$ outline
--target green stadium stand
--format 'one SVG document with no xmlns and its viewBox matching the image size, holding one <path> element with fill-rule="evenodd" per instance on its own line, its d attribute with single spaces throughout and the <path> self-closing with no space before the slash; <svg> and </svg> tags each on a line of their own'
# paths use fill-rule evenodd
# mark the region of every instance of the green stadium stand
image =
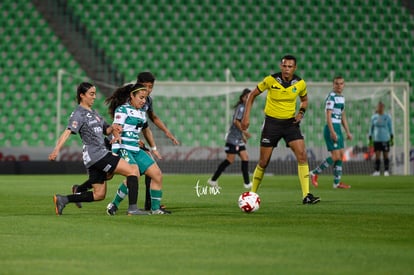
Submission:
<svg viewBox="0 0 414 275">
<path fill-rule="evenodd" d="M 290 2 L 241 0 L 229 1 L 144 0 L 128 1 L 112 1 L 72 0 L 67 2 L 69 6 L 85 25 L 91 35 L 90 39 L 96 42 L 113 61 L 115 65 L 127 79 L 134 80 L 138 71 L 151 69 L 156 75 L 158 80 L 225 81 L 224 68 L 230 68 L 238 81 L 260 81 L 264 76 L 277 69 L 277 61 L 284 53 L 292 53 L 298 57 L 298 73 L 307 81 L 330 81 L 334 74 L 341 74 L 349 81 L 382 81 L 394 69 L 396 80 L 411 81 L 414 77 L 413 65 L 414 18 L 398 1 L 380 0 L 373 5 L 368 1 L 349 1 L 345 3 L 331 0 Z M 57 70 L 62 68 L 76 75 L 86 75 L 77 64 L 29 0 L 16 1 L 1 1 L 0 33 L 5 43 L 0 44 L 1 66 L 1 87 L 0 97 L 2 110 L 10 109 L 18 114 L 18 123 L 31 126 L 21 128 L 18 124 L 12 134 L 6 126 L 2 126 L 0 146 L 27 144 L 31 146 L 53 146 L 55 125 Z M 183 144 L 190 145 L 222 144 L 222 129 L 228 122 L 220 119 L 216 127 L 211 127 L 210 108 L 203 99 L 190 99 L 190 108 L 184 103 L 159 99 L 156 104 L 157 113 L 172 129 L 178 126 L 183 136 Z M 64 91 L 62 103 L 62 125 L 66 124 L 67 117 L 76 104 L 73 99 L 76 88 L 74 84 L 78 80 L 64 80 Z M 212 141 L 206 139 L 204 133 L 198 141 L 195 137 L 197 132 L 216 133 L 217 138 Z M 97 102 L 98 112 L 106 115 L 103 96 Z M 184 116 L 175 116 L 168 107 L 183 109 Z M 213 111 L 218 112 L 224 108 L 222 102 L 212 101 L 218 107 Z M 22 99 L 27 111 L 20 114 Z M 0 119 L 10 121 L 3 113 Z M 279 12 L 279 4 L 283 4 L 283 12 Z M 411 103 L 411 112 L 414 117 L 414 107 Z M 312 140 L 321 138 L 313 134 Z M 207 116 L 207 119 L 194 119 Z M 361 112 L 360 116 L 369 116 Z M 414 124 L 411 120 L 412 133 Z"/>
</svg>

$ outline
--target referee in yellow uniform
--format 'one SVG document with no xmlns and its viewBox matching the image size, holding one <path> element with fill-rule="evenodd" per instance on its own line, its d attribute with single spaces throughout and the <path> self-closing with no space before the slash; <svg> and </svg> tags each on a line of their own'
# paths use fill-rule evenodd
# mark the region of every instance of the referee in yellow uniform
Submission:
<svg viewBox="0 0 414 275">
<path fill-rule="evenodd" d="M 320 198 L 312 195 L 309 191 L 309 169 L 306 150 L 304 140 L 299 126 L 300 122 L 304 117 L 308 104 L 306 84 L 304 80 L 294 74 L 296 69 L 296 58 L 291 55 L 287 55 L 281 58 L 280 67 L 280 72 L 265 77 L 249 95 L 246 103 L 244 115 L 242 121 L 242 127 L 245 131 L 249 126 L 249 120 L 251 108 L 256 97 L 266 90 L 268 91 L 264 110 L 265 114 L 265 120 L 262 128 L 260 150 L 260 159 L 254 171 L 253 178 L 252 192 L 257 192 L 274 149 L 282 138 L 291 149 L 296 157 L 298 164 L 298 174 L 303 196 L 303 204 L 314 204 L 319 202 Z M 300 99 L 300 104 L 299 111 L 296 110 L 298 96 Z"/>
</svg>

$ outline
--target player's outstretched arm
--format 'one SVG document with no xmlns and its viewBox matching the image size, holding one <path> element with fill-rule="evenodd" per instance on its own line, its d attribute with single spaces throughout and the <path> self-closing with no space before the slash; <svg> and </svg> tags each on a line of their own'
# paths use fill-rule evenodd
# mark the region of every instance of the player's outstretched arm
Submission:
<svg viewBox="0 0 414 275">
<path fill-rule="evenodd" d="M 172 141 L 174 145 L 178 145 L 180 144 L 178 140 L 176 138 L 169 130 L 165 125 L 161 119 L 152 111 L 148 111 L 147 114 L 150 119 L 159 129 L 163 131 L 166 136 Z"/>
<path fill-rule="evenodd" d="M 48 158 L 52 161 L 56 160 L 57 157 L 60 151 L 60 150 L 64 144 L 71 134 L 71 130 L 67 129 L 63 131 L 63 132 L 59 138 L 55 147 L 51 154 L 50 154 Z"/>
</svg>

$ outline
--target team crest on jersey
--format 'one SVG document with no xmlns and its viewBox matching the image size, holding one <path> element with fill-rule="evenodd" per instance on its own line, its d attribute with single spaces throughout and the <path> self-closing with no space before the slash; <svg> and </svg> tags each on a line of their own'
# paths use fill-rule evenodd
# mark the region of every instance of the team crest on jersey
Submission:
<svg viewBox="0 0 414 275">
<path fill-rule="evenodd" d="M 292 90 L 293 93 L 296 93 L 297 91 L 297 89 L 295 85 Z"/>
</svg>

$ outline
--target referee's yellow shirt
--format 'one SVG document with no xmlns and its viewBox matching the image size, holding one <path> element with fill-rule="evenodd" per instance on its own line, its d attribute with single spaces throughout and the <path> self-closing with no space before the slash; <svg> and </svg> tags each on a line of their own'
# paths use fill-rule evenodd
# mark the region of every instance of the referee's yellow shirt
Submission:
<svg viewBox="0 0 414 275">
<path fill-rule="evenodd" d="M 299 96 L 301 97 L 307 95 L 306 84 L 304 80 L 299 77 L 295 75 L 291 81 L 287 83 L 282 80 L 281 73 L 276 74 L 267 76 L 257 86 L 258 90 L 261 92 L 268 90 L 265 107 L 264 111 L 267 116 L 279 119 L 288 119 L 294 117 L 296 113 L 297 97 Z"/>
</svg>

